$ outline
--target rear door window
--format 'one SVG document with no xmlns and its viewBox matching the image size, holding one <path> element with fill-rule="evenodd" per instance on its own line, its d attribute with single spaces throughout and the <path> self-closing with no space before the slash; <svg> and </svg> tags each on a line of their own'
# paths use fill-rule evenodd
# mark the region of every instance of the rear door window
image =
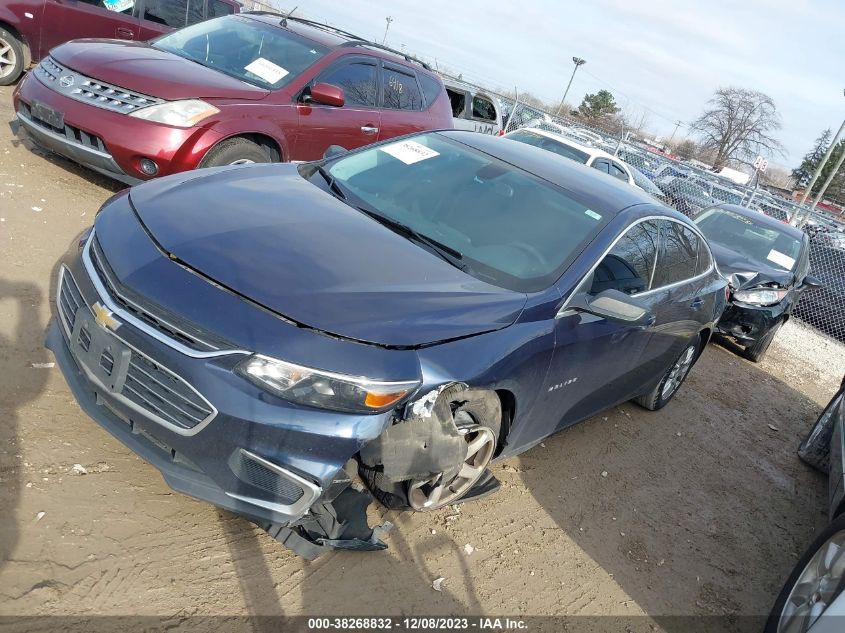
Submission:
<svg viewBox="0 0 845 633">
<path fill-rule="evenodd" d="M 596 294 L 605 290 L 614 289 L 632 295 L 649 290 L 652 286 L 651 282 L 658 251 L 659 230 L 656 221 L 645 221 L 636 224 L 628 229 L 596 268 L 590 293 Z"/>
<path fill-rule="evenodd" d="M 377 106 L 377 66 L 373 63 L 362 61 L 345 64 L 337 68 L 332 69 L 319 77 L 318 81 L 338 86 L 344 90 L 345 104 L 373 107 Z"/>
<path fill-rule="evenodd" d="M 661 246 L 652 287 L 657 288 L 680 282 L 696 276 L 697 272 L 700 237 L 690 229 L 677 222 L 665 220 L 660 222 L 662 235 Z"/>
<path fill-rule="evenodd" d="M 423 109 L 423 102 L 422 95 L 414 75 L 384 66 L 383 71 L 382 89 L 383 93 L 383 107 L 393 109 L 418 111 Z"/>
<path fill-rule="evenodd" d="M 204 17 L 204 0 L 144 0 L 142 18 L 149 21 L 176 29 L 202 21 Z"/>
<path fill-rule="evenodd" d="M 608 161 L 604 159 L 596 159 L 591 165 L 591 167 L 600 171 L 603 173 L 610 173 L 610 165 Z"/>
<path fill-rule="evenodd" d="M 477 95 L 473 97 L 472 106 L 472 114 L 473 118 L 485 121 L 492 122 L 496 122 L 496 113 L 494 105 L 491 101 L 484 97 Z"/>
<path fill-rule="evenodd" d="M 610 175 L 625 182 L 628 182 L 628 176 L 622 167 L 615 163 L 610 163 Z"/>
</svg>

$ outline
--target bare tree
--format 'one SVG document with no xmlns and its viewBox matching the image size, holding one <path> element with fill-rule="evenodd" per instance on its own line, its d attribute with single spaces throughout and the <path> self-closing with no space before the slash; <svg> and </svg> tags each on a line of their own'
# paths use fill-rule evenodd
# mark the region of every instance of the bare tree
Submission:
<svg viewBox="0 0 845 633">
<path fill-rule="evenodd" d="M 718 89 L 708 102 L 707 107 L 700 117 L 692 124 L 691 129 L 701 137 L 701 148 L 714 152 L 714 170 L 723 167 L 730 160 L 744 163 L 760 153 L 770 156 L 774 154 L 784 155 L 783 147 L 771 134 L 781 128 L 781 120 L 773 99 L 764 93 L 742 88 L 728 87 Z"/>
</svg>

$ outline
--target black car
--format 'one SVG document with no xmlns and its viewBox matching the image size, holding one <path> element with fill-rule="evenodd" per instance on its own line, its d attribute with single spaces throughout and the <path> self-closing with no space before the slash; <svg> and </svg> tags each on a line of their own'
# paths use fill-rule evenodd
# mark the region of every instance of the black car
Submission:
<svg viewBox="0 0 845 633">
<path fill-rule="evenodd" d="M 790 316 L 803 291 L 821 284 L 809 274 L 809 238 L 798 229 L 752 210 L 734 205 L 724 204 L 705 209 L 693 220 L 708 240 L 721 273 L 728 278 L 731 291 L 729 304 L 718 324 L 719 331 L 732 338 L 745 347 L 746 356 L 756 363 L 762 359 L 780 327 Z"/>
</svg>

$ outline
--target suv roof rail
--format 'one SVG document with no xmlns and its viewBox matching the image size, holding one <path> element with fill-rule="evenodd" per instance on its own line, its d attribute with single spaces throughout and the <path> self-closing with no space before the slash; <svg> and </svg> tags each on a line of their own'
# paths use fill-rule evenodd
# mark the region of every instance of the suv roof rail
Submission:
<svg viewBox="0 0 845 633">
<path fill-rule="evenodd" d="M 370 41 L 362 37 L 345 30 L 329 25 L 304 18 L 284 14 L 278 11 L 264 10 L 256 10 L 247 12 L 251 14 L 282 16 L 282 26 L 288 20 L 303 24 L 319 30 L 341 36 L 350 39 L 341 45 L 350 47 L 357 46 L 368 47 L 386 51 L 394 54 L 409 62 L 417 63 L 425 69 L 431 71 L 432 69 L 428 64 L 417 58 L 387 46 Z"/>
</svg>

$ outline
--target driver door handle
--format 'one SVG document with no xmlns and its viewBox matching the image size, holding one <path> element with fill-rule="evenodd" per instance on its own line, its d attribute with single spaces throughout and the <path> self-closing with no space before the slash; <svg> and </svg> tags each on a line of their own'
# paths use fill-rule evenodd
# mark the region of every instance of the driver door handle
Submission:
<svg viewBox="0 0 845 633">
<path fill-rule="evenodd" d="M 373 135 L 377 133 L 378 133 L 379 129 L 378 127 L 370 126 L 363 126 L 360 128 L 363 133 L 367 135 Z"/>
<path fill-rule="evenodd" d="M 704 303 L 704 299 L 700 297 L 697 297 L 691 302 L 690 306 L 691 308 L 696 310 L 700 308 Z"/>
<path fill-rule="evenodd" d="M 134 34 L 132 30 L 128 28 L 122 27 L 118 27 L 116 31 L 117 38 L 121 39 L 132 40 L 134 39 Z"/>
</svg>

